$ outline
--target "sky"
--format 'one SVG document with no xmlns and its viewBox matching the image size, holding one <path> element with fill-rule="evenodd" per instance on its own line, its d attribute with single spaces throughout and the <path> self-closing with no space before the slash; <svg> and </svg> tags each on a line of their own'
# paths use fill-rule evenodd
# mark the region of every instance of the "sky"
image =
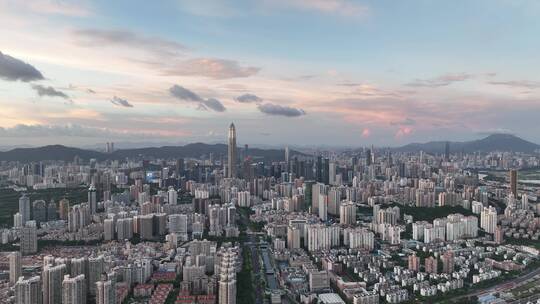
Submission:
<svg viewBox="0 0 540 304">
<path fill-rule="evenodd" d="M 540 2 L 531 0 L 467 0 L 445 1 L 415 0 L 405 1 L 383 0 L 214 0 L 128 1 L 0 0 L 0 146 L 58 144 L 82 146 L 111 141 L 157 143 L 225 142 L 229 123 L 235 122 L 239 144 L 317 146 L 392 146 L 435 140 L 469 140 L 495 133 L 510 133 L 540 144 L 540 75 Z"/>
</svg>

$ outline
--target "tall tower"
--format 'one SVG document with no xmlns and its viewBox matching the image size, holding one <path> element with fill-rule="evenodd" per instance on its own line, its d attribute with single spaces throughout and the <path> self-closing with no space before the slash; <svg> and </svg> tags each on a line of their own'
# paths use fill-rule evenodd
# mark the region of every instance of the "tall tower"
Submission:
<svg viewBox="0 0 540 304">
<path fill-rule="evenodd" d="M 236 161 L 237 157 L 236 134 L 234 123 L 231 123 L 230 128 L 229 126 L 228 141 L 228 177 L 231 178 L 235 178 L 236 176 Z"/>
<path fill-rule="evenodd" d="M 93 183 L 91 185 L 88 190 L 88 203 L 90 207 L 90 210 L 92 215 L 96 213 L 97 209 L 97 204 L 96 189 Z"/>
<path fill-rule="evenodd" d="M 517 171 L 515 170 L 510 170 L 510 174 L 509 172 L 510 178 L 510 190 L 516 199 L 517 197 Z"/>
</svg>

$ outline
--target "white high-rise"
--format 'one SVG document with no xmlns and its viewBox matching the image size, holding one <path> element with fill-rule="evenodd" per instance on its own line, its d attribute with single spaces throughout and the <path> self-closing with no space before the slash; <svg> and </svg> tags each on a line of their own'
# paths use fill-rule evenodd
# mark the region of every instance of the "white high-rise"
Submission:
<svg viewBox="0 0 540 304">
<path fill-rule="evenodd" d="M 340 222 L 341 224 L 352 225 L 356 223 L 356 204 L 352 202 L 348 201 L 350 202 L 342 202 L 340 206 L 340 213 L 339 211 L 340 218 Z"/>
<path fill-rule="evenodd" d="M 494 233 L 497 226 L 497 213 L 496 209 L 492 206 L 488 207 L 484 207 L 481 213 L 481 228 L 485 230 L 488 233 Z"/>
<path fill-rule="evenodd" d="M 169 187 L 169 189 L 167 193 L 168 203 L 174 205 L 176 205 L 178 200 L 178 193 L 173 187 Z"/>
<path fill-rule="evenodd" d="M 25 280 L 24 277 L 21 276 L 15 285 L 15 304 L 42 304 L 42 289 L 40 276 L 35 276 Z"/>
<path fill-rule="evenodd" d="M 62 304 L 86 304 L 86 293 L 87 295 L 86 286 L 86 280 L 84 274 L 79 275 L 72 278 L 68 275 L 65 275 L 62 284 Z"/>
<path fill-rule="evenodd" d="M 237 292 L 236 279 L 236 253 L 231 251 L 227 251 L 222 255 L 220 263 L 219 280 L 219 295 L 218 293 L 219 300 L 218 304 L 236 304 L 236 296 Z"/>
<path fill-rule="evenodd" d="M 10 284 L 15 284 L 18 280 L 21 275 L 22 275 L 21 254 L 20 252 L 12 252 L 9 256 L 9 276 Z"/>
</svg>

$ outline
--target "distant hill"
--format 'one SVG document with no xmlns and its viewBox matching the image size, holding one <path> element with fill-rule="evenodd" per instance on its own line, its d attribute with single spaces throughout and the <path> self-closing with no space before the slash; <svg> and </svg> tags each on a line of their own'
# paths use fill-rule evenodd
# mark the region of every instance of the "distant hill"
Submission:
<svg viewBox="0 0 540 304">
<path fill-rule="evenodd" d="M 208 158 L 211 152 L 216 159 L 221 155 L 227 156 L 227 145 L 223 144 L 214 144 L 194 143 L 183 146 L 169 146 L 133 149 L 122 149 L 109 154 L 92 150 L 81 149 L 59 145 L 55 145 L 33 148 L 19 148 L 4 152 L 0 152 L 0 161 L 18 161 L 25 162 L 49 160 L 58 160 L 71 161 L 77 156 L 86 160 L 93 158 L 99 160 L 105 160 L 109 159 L 113 160 L 129 158 L 134 159 L 153 159 L 160 158 L 162 159 L 199 157 L 205 154 Z M 277 161 L 284 160 L 284 150 L 276 149 L 267 149 L 249 148 L 249 155 L 255 159 L 260 159 L 268 161 Z M 291 151 L 291 156 L 304 154 L 297 151 Z"/>
<path fill-rule="evenodd" d="M 530 142 L 510 134 L 492 134 L 482 139 L 462 142 L 449 142 L 450 146 L 450 151 L 453 153 L 462 151 L 467 153 L 476 152 L 511 151 L 514 152 L 524 152 L 531 153 L 536 150 L 540 149 L 540 145 Z M 444 153 L 446 141 L 431 141 L 433 142 L 421 143 L 413 143 L 400 147 L 392 149 L 397 152 L 414 152 L 423 151 L 427 153 L 438 154 Z"/>
</svg>

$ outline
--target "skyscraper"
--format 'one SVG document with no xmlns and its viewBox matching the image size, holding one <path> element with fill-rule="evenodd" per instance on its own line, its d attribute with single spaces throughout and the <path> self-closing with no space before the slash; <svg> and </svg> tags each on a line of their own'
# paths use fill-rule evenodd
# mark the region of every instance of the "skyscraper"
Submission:
<svg viewBox="0 0 540 304">
<path fill-rule="evenodd" d="M 450 144 L 447 140 L 445 143 L 445 153 L 444 158 L 445 156 L 445 161 L 449 161 L 450 159 Z"/>
<path fill-rule="evenodd" d="M 510 190 L 516 199 L 517 197 L 517 170 L 510 170 L 509 174 L 510 180 Z"/>
<path fill-rule="evenodd" d="M 19 213 L 21 214 L 22 218 L 22 225 L 23 225 L 28 221 L 31 219 L 31 211 L 30 198 L 24 194 L 19 198 Z"/>
<path fill-rule="evenodd" d="M 236 176 L 236 163 L 237 153 L 236 148 L 237 150 L 236 143 L 236 132 L 234 124 L 232 122 L 229 128 L 228 139 L 228 177 L 231 178 L 235 178 Z"/>
<path fill-rule="evenodd" d="M 96 189 L 94 185 L 93 184 L 89 187 L 88 194 L 88 203 L 90 207 L 90 212 L 92 215 L 96 213 L 97 209 L 97 204 Z"/>
<path fill-rule="evenodd" d="M 12 252 L 9 256 L 9 274 L 10 284 L 15 284 L 18 280 L 19 278 L 22 274 L 21 257 L 21 253 L 19 252 Z"/>
</svg>

